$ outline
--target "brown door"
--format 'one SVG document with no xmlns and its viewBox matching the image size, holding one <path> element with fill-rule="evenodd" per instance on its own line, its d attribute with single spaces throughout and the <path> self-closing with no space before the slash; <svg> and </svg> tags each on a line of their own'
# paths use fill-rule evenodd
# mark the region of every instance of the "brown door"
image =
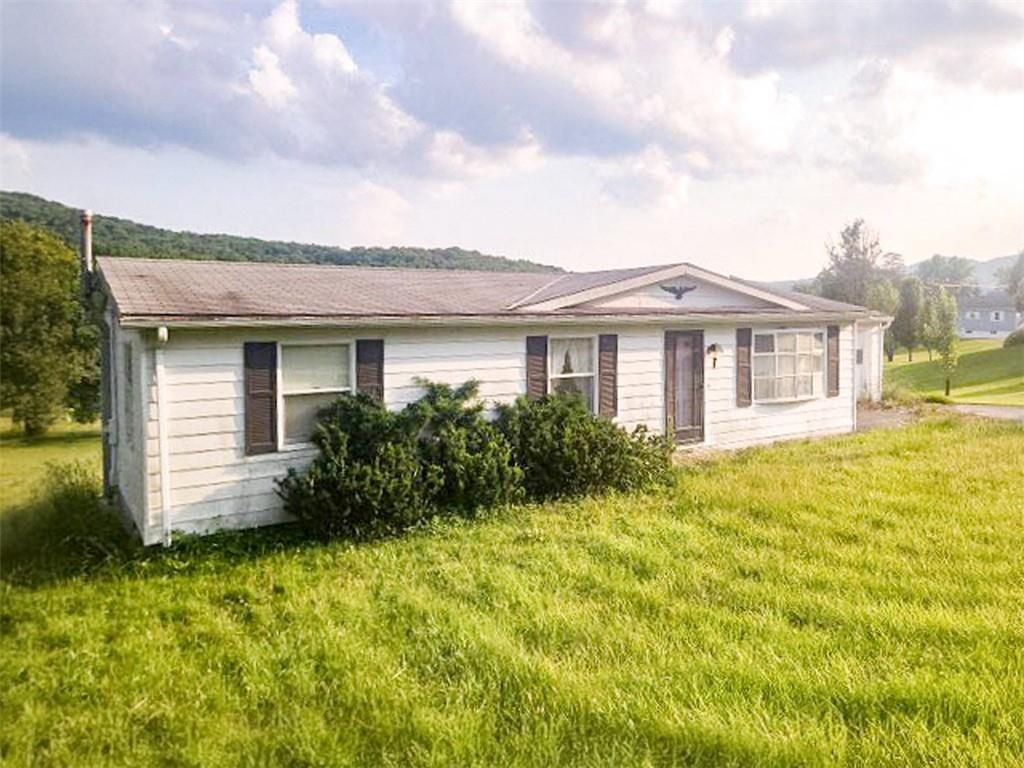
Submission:
<svg viewBox="0 0 1024 768">
<path fill-rule="evenodd" d="M 665 338 L 665 364 L 666 378 L 665 401 L 667 434 L 671 435 L 677 443 L 698 442 L 704 439 L 704 408 L 703 331 L 667 331 Z"/>
</svg>

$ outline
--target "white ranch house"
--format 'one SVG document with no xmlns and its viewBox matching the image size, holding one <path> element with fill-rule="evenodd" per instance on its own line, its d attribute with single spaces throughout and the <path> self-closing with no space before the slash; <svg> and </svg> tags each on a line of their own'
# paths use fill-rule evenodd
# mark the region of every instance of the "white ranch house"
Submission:
<svg viewBox="0 0 1024 768">
<path fill-rule="evenodd" d="M 315 453 L 309 440 L 315 411 L 342 392 L 367 391 L 395 410 L 419 398 L 418 377 L 457 384 L 473 378 L 488 404 L 563 390 L 580 391 L 595 412 L 629 429 L 640 423 L 685 445 L 734 448 L 778 440 L 848 432 L 855 428 L 857 399 L 881 395 L 882 333 L 889 320 L 864 308 L 768 288 L 685 263 L 590 273 L 506 273 L 202 261 L 98 258 L 85 257 L 95 301 L 101 302 L 108 332 L 104 351 L 104 481 L 146 543 L 169 542 L 172 531 L 198 532 L 263 525 L 285 520 L 274 483 L 291 467 L 303 467 Z"/>
</svg>

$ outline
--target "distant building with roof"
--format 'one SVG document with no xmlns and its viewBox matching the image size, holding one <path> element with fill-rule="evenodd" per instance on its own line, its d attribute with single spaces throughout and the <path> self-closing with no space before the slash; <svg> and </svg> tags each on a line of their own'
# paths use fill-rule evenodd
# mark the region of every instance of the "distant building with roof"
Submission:
<svg viewBox="0 0 1024 768">
<path fill-rule="evenodd" d="M 962 297 L 959 302 L 959 322 L 958 333 L 961 338 L 982 338 L 1003 339 L 1024 322 L 1024 313 L 1017 311 L 1013 297 L 1005 291 L 993 291 L 974 297 Z"/>
</svg>

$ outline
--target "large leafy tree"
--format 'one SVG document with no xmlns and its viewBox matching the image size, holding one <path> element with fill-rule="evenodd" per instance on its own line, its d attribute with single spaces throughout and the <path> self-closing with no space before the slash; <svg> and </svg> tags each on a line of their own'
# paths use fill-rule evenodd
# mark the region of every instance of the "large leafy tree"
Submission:
<svg viewBox="0 0 1024 768">
<path fill-rule="evenodd" d="M 899 305 L 892 324 L 892 331 L 896 343 L 907 348 L 908 352 L 908 359 L 912 361 L 913 347 L 922 341 L 922 329 L 924 296 L 922 282 L 914 276 L 904 279 L 900 285 L 899 296 Z"/>
<path fill-rule="evenodd" d="M 915 269 L 918 276 L 926 286 L 937 287 L 943 286 L 954 295 L 961 298 L 978 294 L 978 289 L 975 283 L 974 266 L 970 260 L 962 257 L 954 256 L 944 256 L 936 254 L 929 259 L 917 265 Z"/>
<path fill-rule="evenodd" d="M 826 298 L 867 306 L 873 296 L 877 296 L 876 287 L 879 282 L 895 283 L 902 276 L 903 270 L 902 258 L 897 254 L 883 252 L 878 234 L 867 226 L 863 219 L 857 219 L 841 231 L 838 243 L 829 242 L 826 247 L 829 263 L 819 274 L 814 283 L 815 292 Z"/>
<path fill-rule="evenodd" d="M 1010 295 L 1013 297 L 1018 311 L 1024 312 L 1024 250 L 1021 250 L 1018 254 L 1015 262 L 1008 268 L 1004 270 L 1000 273 L 1001 282 Z"/>
<path fill-rule="evenodd" d="M 0 403 L 11 410 L 13 419 L 30 435 L 43 434 L 63 412 L 73 391 L 76 417 L 84 421 L 95 417 L 98 396 L 97 339 L 95 328 L 88 323 L 79 300 L 78 264 L 76 254 L 56 237 L 19 221 L 0 222 L 0 349 Z"/>
</svg>

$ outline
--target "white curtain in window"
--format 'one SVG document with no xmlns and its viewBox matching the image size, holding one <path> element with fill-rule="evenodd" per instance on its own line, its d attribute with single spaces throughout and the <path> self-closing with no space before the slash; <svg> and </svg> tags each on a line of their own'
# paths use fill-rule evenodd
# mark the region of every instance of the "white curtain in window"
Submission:
<svg viewBox="0 0 1024 768">
<path fill-rule="evenodd" d="M 552 377 L 573 374 L 589 374 L 594 372 L 593 359 L 593 340 L 586 338 L 577 339 L 550 339 L 552 352 L 551 359 L 552 364 L 551 373 Z"/>
</svg>

